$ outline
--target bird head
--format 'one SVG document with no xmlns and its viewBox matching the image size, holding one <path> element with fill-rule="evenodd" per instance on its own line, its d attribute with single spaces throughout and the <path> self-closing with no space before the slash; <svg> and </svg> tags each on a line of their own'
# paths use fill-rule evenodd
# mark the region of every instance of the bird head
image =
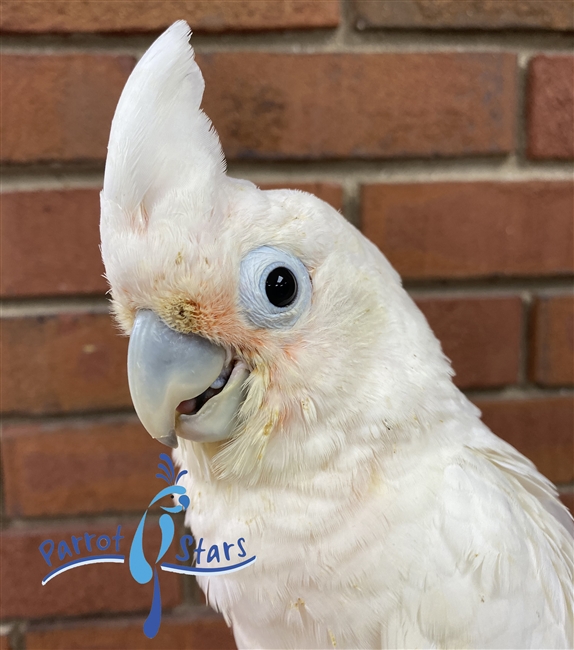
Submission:
<svg viewBox="0 0 574 650">
<path fill-rule="evenodd" d="M 101 201 L 102 252 L 116 318 L 129 338 L 128 366 L 129 386 L 137 414 L 152 437 L 180 450 L 212 476 L 255 482 L 265 480 L 282 483 L 301 473 L 312 473 L 354 445 L 388 444 L 405 423 L 426 417 L 433 409 L 429 395 L 450 383 L 450 368 L 424 318 L 401 286 L 400 278 L 381 253 L 333 208 L 310 194 L 291 190 L 262 191 L 252 183 L 227 177 L 221 145 L 213 126 L 200 108 L 205 84 L 189 44 L 190 28 L 180 20 L 159 37 L 135 67 L 120 98 L 112 126 Z"/>
</svg>

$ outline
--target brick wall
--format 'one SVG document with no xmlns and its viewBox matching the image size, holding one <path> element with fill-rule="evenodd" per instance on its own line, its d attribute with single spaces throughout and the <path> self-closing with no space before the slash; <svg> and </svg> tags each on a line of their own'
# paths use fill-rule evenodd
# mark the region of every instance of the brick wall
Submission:
<svg viewBox="0 0 574 650">
<path fill-rule="evenodd" d="M 197 33 L 194 42 L 207 84 L 205 107 L 221 135 L 231 174 L 265 185 L 307 188 L 327 200 L 374 240 L 398 269 L 453 361 L 457 382 L 479 406 L 492 429 L 532 459 L 560 488 L 564 501 L 573 506 L 573 198 L 570 176 L 573 153 L 574 15 L 571 0 L 251 0 L 139 1 L 3 0 L 0 21 L 3 37 L 1 129 L 3 166 L 2 327 L 2 496 L 5 516 L 2 533 L 2 649 L 69 648 L 231 648 L 233 642 L 222 621 L 206 609 L 194 583 L 163 575 L 165 618 L 158 638 L 148 643 L 140 631 L 150 596 L 117 576 L 114 567 L 88 567 L 67 573 L 44 588 L 38 583 L 43 572 L 37 546 L 46 537 L 62 538 L 80 530 L 113 530 L 117 522 L 134 527 L 148 502 L 158 449 L 132 414 L 126 379 L 126 340 L 118 336 L 109 318 L 98 248 L 98 200 L 110 121 L 119 93 L 135 62 L 157 34 L 178 17 L 187 19 Z"/>
</svg>

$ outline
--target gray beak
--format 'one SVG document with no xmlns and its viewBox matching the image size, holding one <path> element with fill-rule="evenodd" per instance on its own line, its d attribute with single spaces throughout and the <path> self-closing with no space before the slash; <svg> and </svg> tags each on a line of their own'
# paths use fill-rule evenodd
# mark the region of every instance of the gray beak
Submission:
<svg viewBox="0 0 574 650">
<path fill-rule="evenodd" d="M 201 432 L 184 434 L 177 429 L 179 414 L 175 411 L 181 402 L 199 396 L 218 378 L 225 364 L 226 353 L 224 349 L 197 335 L 185 335 L 171 329 L 151 310 L 142 310 L 137 313 L 128 348 L 128 373 L 129 387 L 136 412 L 143 425 L 152 437 L 173 448 L 178 446 L 177 435 L 188 438 L 201 440 Z M 231 431 L 228 425 L 224 431 L 220 426 L 209 439 L 227 438 Z"/>
</svg>

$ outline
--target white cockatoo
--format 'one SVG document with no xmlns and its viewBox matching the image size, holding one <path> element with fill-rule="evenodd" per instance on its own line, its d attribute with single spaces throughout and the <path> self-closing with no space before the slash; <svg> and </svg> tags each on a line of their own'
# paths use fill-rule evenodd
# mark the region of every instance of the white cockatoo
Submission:
<svg viewBox="0 0 574 650">
<path fill-rule="evenodd" d="M 136 413 L 151 436 L 174 448 L 175 459 L 189 471 L 187 488 L 191 501 L 186 520 L 195 538 L 215 543 L 242 537 L 257 561 L 243 571 L 198 579 L 210 603 L 231 625 L 239 648 L 572 648 L 573 638 L 573 560 L 571 516 L 558 500 L 555 489 L 527 459 L 488 430 L 478 411 L 452 383 L 452 370 L 426 320 L 401 285 L 400 278 L 380 251 L 329 205 L 309 194 L 287 190 L 263 191 L 250 182 L 228 178 L 218 136 L 200 107 L 205 84 L 189 44 L 190 28 L 180 20 L 159 37 L 135 67 L 120 98 L 112 126 L 101 201 L 102 252 L 117 319 L 130 338 L 127 366 Z"/>
</svg>

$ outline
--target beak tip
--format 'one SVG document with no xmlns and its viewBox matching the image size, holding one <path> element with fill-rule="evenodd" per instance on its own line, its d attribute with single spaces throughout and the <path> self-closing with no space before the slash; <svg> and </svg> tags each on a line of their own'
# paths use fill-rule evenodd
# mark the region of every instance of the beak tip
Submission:
<svg viewBox="0 0 574 650">
<path fill-rule="evenodd" d="M 173 449 L 178 448 L 178 440 L 174 430 L 171 430 L 168 435 L 161 437 L 156 438 L 159 442 Z"/>
</svg>

